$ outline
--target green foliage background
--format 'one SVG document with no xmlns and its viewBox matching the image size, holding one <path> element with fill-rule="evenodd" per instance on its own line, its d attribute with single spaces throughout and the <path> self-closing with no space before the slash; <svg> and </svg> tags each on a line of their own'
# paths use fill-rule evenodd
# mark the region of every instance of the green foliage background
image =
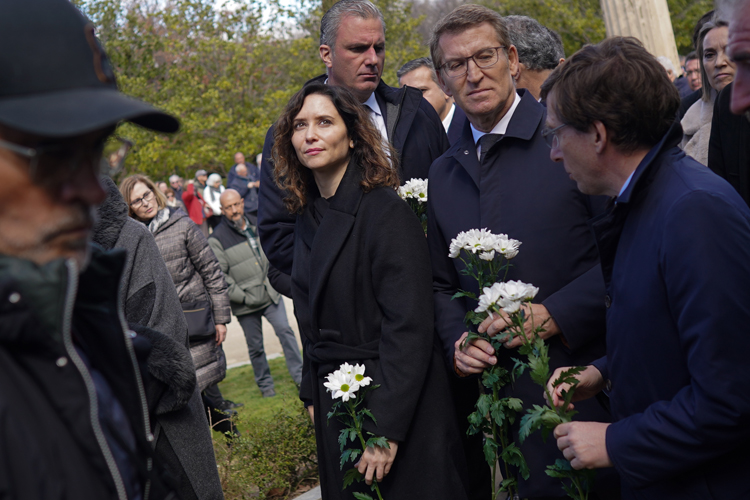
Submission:
<svg viewBox="0 0 750 500">
<path fill-rule="evenodd" d="M 325 68 L 317 55 L 319 22 L 323 9 L 321 2 L 309 0 L 238 0 L 229 4 L 219 0 L 73 0 L 97 27 L 99 35 L 116 69 L 119 87 L 123 92 L 151 103 L 178 116 L 182 123 L 181 131 L 171 136 L 156 134 L 129 124 L 122 124 L 118 133 L 135 141 L 136 145 L 128 160 L 126 173 L 142 172 L 156 179 L 164 179 L 174 173 L 190 178 L 199 167 L 224 174 L 231 164 L 234 152 L 243 151 L 250 160 L 261 151 L 266 132 L 293 93 L 307 80 L 324 72 Z M 387 28 L 387 55 L 383 78 L 388 84 L 397 85 L 396 70 L 406 61 L 429 54 L 425 37 L 436 20 L 461 2 L 446 0 L 374 0 L 385 16 Z M 486 0 L 476 0 L 501 13 L 530 15 L 561 34 L 568 55 L 587 43 L 595 43 L 606 37 L 599 0 L 508 0 L 502 3 Z M 712 6 L 711 0 L 668 0 L 679 51 L 685 54 L 690 48 L 690 37 L 695 21 Z"/>
</svg>

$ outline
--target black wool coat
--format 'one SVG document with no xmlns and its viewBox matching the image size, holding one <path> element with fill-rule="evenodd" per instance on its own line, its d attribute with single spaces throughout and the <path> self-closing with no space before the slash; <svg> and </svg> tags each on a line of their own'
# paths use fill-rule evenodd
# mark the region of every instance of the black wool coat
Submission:
<svg viewBox="0 0 750 500">
<path fill-rule="evenodd" d="M 708 156 L 708 167 L 731 184 L 748 204 L 750 204 L 750 124 L 744 115 L 734 115 L 730 109 L 730 103 L 733 84 L 729 84 L 718 95 L 714 106 Z"/>
<path fill-rule="evenodd" d="M 363 482 L 342 492 L 343 473 L 353 465 L 348 463 L 340 470 L 338 437 L 341 426 L 337 420 L 326 421 L 333 402 L 324 387 L 325 377 L 344 363 L 364 363 L 367 375 L 380 387 L 370 392 L 366 404 L 377 419 L 377 426 L 370 421 L 365 424 L 366 431 L 400 442 L 391 473 L 380 483 L 383 496 L 389 500 L 423 498 L 453 500 L 465 498 L 463 483 L 464 468 L 457 427 L 448 392 L 448 377 L 434 333 L 430 267 L 426 240 L 416 217 L 392 188 L 378 188 L 365 194 L 360 186 L 360 171 L 352 161 L 319 226 L 309 208 L 296 218 L 292 291 L 304 346 L 304 363 L 301 398 L 313 402 L 323 499 L 350 499 L 352 491 L 370 491 Z"/>
</svg>

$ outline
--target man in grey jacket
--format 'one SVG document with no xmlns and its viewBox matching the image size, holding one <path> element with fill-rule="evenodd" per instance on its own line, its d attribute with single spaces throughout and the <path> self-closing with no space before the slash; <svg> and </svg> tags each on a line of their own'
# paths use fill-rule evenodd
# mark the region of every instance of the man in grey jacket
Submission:
<svg viewBox="0 0 750 500">
<path fill-rule="evenodd" d="M 235 189 L 227 189 L 220 197 L 222 220 L 214 230 L 208 241 L 218 260 L 227 280 L 232 311 L 242 326 L 247 342 L 249 355 L 255 375 L 255 379 L 264 397 L 275 396 L 273 381 L 263 347 L 262 324 L 262 317 L 266 317 L 273 327 L 283 349 L 288 369 L 295 383 L 299 385 L 301 380 L 302 360 L 295 336 L 287 321 L 285 307 L 279 293 L 273 289 L 267 278 L 269 264 L 261 248 L 255 227 L 250 224 L 244 214 L 244 200 Z"/>
</svg>

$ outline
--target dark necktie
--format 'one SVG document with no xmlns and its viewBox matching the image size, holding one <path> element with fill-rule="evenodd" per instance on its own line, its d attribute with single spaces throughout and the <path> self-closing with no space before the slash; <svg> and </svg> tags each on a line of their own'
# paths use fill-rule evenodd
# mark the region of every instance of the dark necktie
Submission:
<svg viewBox="0 0 750 500">
<path fill-rule="evenodd" d="M 503 136 L 502 134 L 493 134 L 489 133 L 484 135 L 480 138 L 478 142 L 481 147 L 480 156 L 479 161 L 480 165 L 483 164 L 486 155 L 494 144 L 498 142 Z"/>
</svg>

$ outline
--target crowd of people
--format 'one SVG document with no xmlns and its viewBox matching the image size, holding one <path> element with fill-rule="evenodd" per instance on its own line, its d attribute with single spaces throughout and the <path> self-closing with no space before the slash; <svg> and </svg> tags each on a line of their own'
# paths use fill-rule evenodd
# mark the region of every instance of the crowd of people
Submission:
<svg viewBox="0 0 750 500">
<path fill-rule="evenodd" d="M 291 99 L 269 132 L 254 165 L 238 152 L 226 178 L 199 168 L 187 184 L 177 174 L 162 182 L 140 174 L 121 175 L 130 143 L 111 135 L 122 120 L 165 134 L 179 130 L 177 118 L 120 93 L 109 61 L 90 24 L 68 0 L 27 0 L 0 4 L 0 37 L 21 47 L 0 57 L 7 71 L 0 84 L 0 326 L 0 498 L 223 499 L 210 432 L 212 424 L 230 440 L 239 433 L 229 418 L 241 404 L 225 399 L 217 385 L 227 373 L 222 343 L 234 315 L 244 332 L 258 390 L 266 398 L 277 394 L 263 347 L 261 321 L 265 316 L 280 340 L 288 369 L 315 426 L 322 498 L 330 500 L 368 493 L 374 481 L 385 499 L 489 500 L 493 494 L 482 434 L 467 435 L 468 419 L 483 389 L 478 380 L 489 366 L 513 367 L 522 338 L 507 335 L 507 315 L 493 314 L 478 326 L 480 333 L 505 337 L 503 350 L 469 335 L 463 317 L 477 305 L 458 291 L 481 293 L 462 260 L 449 258 L 450 241 L 462 231 L 484 228 L 521 240 L 523 249 L 504 278 L 531 283 L 540 291 L 527 307 L 549 347 L 552 403 L 562 405 L 570 385 L 553 383 L 567 367 L 582 366 L 574 392 L 575 421 L 556 426 L 553 439 L 519 438 L 519 421 L 510 429 L 531 470 L 528 479 L 518 478 L 518 497 L 533 500 L 565 499 L 559 480 L 544 470 L 562 457 L 575 469 L 600 469 L 589 499 L 750 499 L 747 481 L 750 406 L 747 326 L 750 322 L 750 0 L 726 0 L 696 23 L 693 53 L 687 55 L 680 76 L 670 60 L 648 53 L 635 38 L 612 37 L 565 57 L 559 35 L 531 18 L 501 15 L 480 5 L 460 5 L 433 26 L 428 56 L 408 62 L 398 71 L 399 89 L 381 81 L 386 52 L 386 27 L 381 11 L 368 0 L 340 0 L 321 17 L 319 54 L 327 72 L 307 82 Z M 326 377 L 344 363 L 362 365 L 376 388 L 367 394 L 364 430 L 379 438 L 351 464 L 340 459 L 341 423 L 328 417 L 334 404 Z M 427 232 L 395 188 L 412 178 L 429 179 Z M 528 406 L 547 403 L 539 387 L 525 373 L 503 390 Z M 303 347 L 301 352 L 288 321 L 283 296 L 292 298 Z M 365 480 L 342 488 L 353 467 Z"/>
</svg>

